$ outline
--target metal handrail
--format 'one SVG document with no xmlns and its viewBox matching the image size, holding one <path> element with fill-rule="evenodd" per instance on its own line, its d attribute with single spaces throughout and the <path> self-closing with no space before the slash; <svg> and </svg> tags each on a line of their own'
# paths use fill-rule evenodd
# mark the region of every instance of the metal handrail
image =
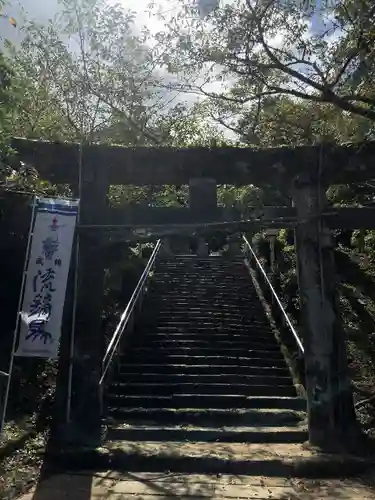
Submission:
<svg viewBox="0 0 375 500">
<path fill-rule="evenodd" d="M 122 315 L 108 346 L 102 362 L 102 374 L 98 385 L 102 385 L 114 355 L 121 339 L 124 331 L 132 315 L 135 306 L 149 276 L 150 271 L 156 259 L 156 257 L 161 246 L 161 240 L 158 240 L 156 245 L 145 268 L 129 301 Z"/>
<path fill-rule="evenodd" d="M 245 235 L 243 235 L 243 239 L 245 243 L 248 247 L 257 265 L 264 277 L 276 301 L 279 306 L 284 317 L 289 327 L 292 332 L 294 337 L 301 352 L 304 353 L 304 348 L 301 339 L 300 339 L 296 330 L 290 320 L 286 312 L 284 307 L 281 302 L 262 265 L 256 255 Z"/>
</svg>

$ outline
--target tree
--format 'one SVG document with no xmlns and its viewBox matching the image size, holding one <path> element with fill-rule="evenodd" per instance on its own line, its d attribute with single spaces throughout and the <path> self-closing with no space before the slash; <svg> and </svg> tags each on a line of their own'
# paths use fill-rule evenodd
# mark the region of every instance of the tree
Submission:
<svg viewBox="0 0 375 500">
<path fill-rule="evenodd" d="M 0 150 L 2 153 L 0 157 L 0 182 L 7 176 L 8 170 L 6 167 L 6 160 L 10 153 L 9 142 L 11 131 L 11 126 L 8 119 L 9 112 L 14 104 L 14 95 L 12 95 L 11 83 L 12 79 L 12 72 L 1 50 L 0 51 Z M 14 18 L 2 12 L 5 2 L 4 0 L 0 0 L 0 23 L 8 21 L 14 26 L 16 26 L 16 22 Z"/>
<path fill-rule="evenodd" d="M 222 146 L 231 144 L 232 142 L 224 136 L 223 131 L 219 129 L 216 123 L 212 121 L 203 104 L 198 102 L 190 105 L 186 103 L 180 102 L 171 108 L 162 116 L 160 116 L 156 124 L 160 134 L 163 145 L 183 148 L 192 147 L 206 147 Z"/>
<path fill-rule="evenodd" d="M 290 97 L 281 97 L 277 98 L 269 98 L 263 102 L 261 109 L 256 111 L 256 117 L 253 109 L 242 112 L 237 121 L 236 127 L 243 142 L 261 147 L 316 145 L 322 143 L 329 143 L 340 144 L 350 142 L 360 142 L 371 136 L 371 122 L 360 116 L 346 113 L 331 104 L 319 103 L 304 101 L 297 101 Z"/>
<path fill-rule="evenodd" d="M 56 96 L 54 83 L 44 68 L 39 65 L 34 53 L 23 49 L 12 52 L 12 93 L 16 97 L 13 108 L 8 111 L 8 118 L 12 131 L 12 135 L 18 137 L 25 137 L 33 139 L 56 140 L 73 140 L 79 137 L 77 130 L 72 124 L 62 104 Z"/>
<path fill-rule="evenodd" d="M 109 5 L 101 0 L 60 0 L 61 15 L 44 26 L 29 22 L 24 29 L 26 35 L 20 47 L 8 47 L 8 54 L 17 72 L 19 84 L 26 85 L 26 92 L 22 92 L 23 99 L 14 118 L 14 122 L 22 121 L 24 127 L 20 132 L 34 137 L 47 138 L 55 137 L 60 133 L 60 137 L 85 141 L 106 140 L 111 141 L 110 128 L 122 129 L 122 143 L 135 144 L 144 142 L 158 144 L 160 140 L 149 131 L 158 115 L 164 108 L 168 97 L 165 92 L 156 86 L 155 69 L 157 65 L 147 45 L 148 33 L 145 29 L 137 34 L 133 25 L 134 17 L 133 13 L 116 5 Z M 60 132 L 52 124 L 60 123 Z"/>
<path fill-rule="evenodd" d="M 197 15 L 197 10 L 190 0 L 180 0 L 181 8 L 178 14 L 168 20 L 168 28 L 157 36 L 157 40 L 163 43 L 163 50 L 168 47 L 168 56 L 164 56 L 166 66 L 176 78 L 169 86 L 220 100 L 226 114 L 235 114 L 245 109 L 258 110 L 271 98 L 290 96 L 294 99 L 321 104 L 330 104 L 342 110 L 375 121 L 375 90 L 373 83 L 375 63 L 372 25 L 375 18 L 375 7 L 371 0 L 340 0 L 332 6 L 319 8 L 320 26 L 315 26 L 318 8 L 311 2 L 302 4 L 309 7 L 301 8 L 301 1 L 281 2 L 277 0 L 237 0 L 216 8 L 202 20 Z M 213 91 L 209 86 L 213 83 L 226 82 L 219 90 Z"/>
</svg>

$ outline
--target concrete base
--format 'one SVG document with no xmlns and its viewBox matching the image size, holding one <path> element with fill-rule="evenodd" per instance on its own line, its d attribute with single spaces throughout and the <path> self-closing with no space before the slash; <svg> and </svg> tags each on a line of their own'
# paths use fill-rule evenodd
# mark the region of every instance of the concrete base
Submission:
<svg viewBox="0 0 375 500">
<path fill-rule="evenodd" d="M 91 448 L 95 448 L 101 445 L 105 440 L 107 432 L 107 426 L 101 425 L 94 432 L 85 429 L 73 423 L 62 425 L 55 429 L 53 440 L 57 444 L 64 446 L 81 446 Z"/>
</svg>

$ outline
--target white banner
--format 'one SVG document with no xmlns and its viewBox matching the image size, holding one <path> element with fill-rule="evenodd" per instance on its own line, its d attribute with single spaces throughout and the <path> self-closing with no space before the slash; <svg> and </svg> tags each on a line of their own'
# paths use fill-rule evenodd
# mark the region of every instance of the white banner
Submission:
<svg viewBox="0 0 375 500">
<path fill-rule="evenodd" d="M 15 356 L 54 358 L 58 356 L 63 311 L 76 222 L 78 210 L 78 201 L 58 199 L 41 198 L 36 201 L 35 221 L 32 237 L 30 255 L 27 268 L 24 292 L 20 313 L 19 342 Z"/>
</svg>

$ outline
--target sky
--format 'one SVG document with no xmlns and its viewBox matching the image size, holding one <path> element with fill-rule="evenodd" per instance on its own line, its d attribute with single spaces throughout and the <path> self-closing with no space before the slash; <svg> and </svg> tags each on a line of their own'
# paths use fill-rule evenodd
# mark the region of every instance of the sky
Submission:
<svg viewBox="0 0 375 500">
<path fill-rule="evenodd" d="M 19 27 L 14 28 L 7 22 L 3 19 L 0 19 L 0 48 L 2 39 L 7 38 L 14 42 L 19 41 L 22 25 L 22 18 L 33 19 L 41 23 L 45 23 L 58 12 L 58 0 L 8 0 L 8 6 L 4 8 L 3 12 L 16 18 Z M 154 16 L 150 17 L 147 11 L 150 0 L 106 0 L 111 3 L 120 3 L 127 9 L 133 10 L 136 14 L 136 27 L 142 28 L 145 24 L 153 34 L 163 29 L 163 23 Z M 159 9 L 166 14 L 171 14 L 178 3 L 178 0 L 154 0 Z M 312 20 L 310 31 L 317 32 L 321 31 L 325 27 L 320 15 L 315 15 Z M 176 100 L 191 103 L 197 101 L 197 96 L 190 94 L 183 94 Z M 222 87 L 223 83 L 218 81 L 212 83 L 206 90 L 212 92 L 219 91 Z M 283 37 L 278 34 L 273 41 L 272 45 L 282 45 L 283 41 Z M 220 4 L 229 3 L 234 0 L 220 0 Z M 328 0 L 317 0 L 317 7 L 320 8 L 320 3 Z"/>
<path fill-rule="evenodd" d="M 13 28 L 9 23 L 0 18 L 0 48 L 1 46 L 1 39 L 7 39 L 14 43 L 21 38 L 22 18 L 32 19 L 42 23 L 47 23 L 58 11 L 58 0 L 7 0 L 8 5 L 4 8 L 3 12 L 16 18 L 18 24 L 17 28 Z M 135 27 L 141 28 L 145 25 L 153 34 L 163 29 L 163 23 L 154 16 L 150 16 L 147 11 L 150 0 L 106 0 L 110 3 L 120 3 L 127 9 L 134 11 L 136 15 Z M 174 9 L 179 5 L 178 0 L 154 0 L 157 6 L 163 14 L 172 14 Z M 195 95 L 191 94 L 186 94 L 178 100 L 190 103 L 194 102 L 199 98 Z M 213 82 L 207 90 L 213 92 L 218 90 L 223 84 Z M 223 2 L 229 2 L 232 0 L 220 0 Z"/>
<path fill-rule="evenodd" d="M 18 20 L 22 18 L 22 10 L 26 13 L 28 18 L 32 18 L 42 23 L 47 22 L 58 10 L 58 0 L 7 0 L 8 5 L 4 9 L 5 13 L 13 16 Z M 151 31 L 156 31 L 164 26 L 154 18 L 150 19 L 146 11 L 150 0 L 120 0 L 117 2 L 121 4 L 126 8 L 132 10 L 137 13 L 137 24 L 140 26 L 147 25 Z M 3 21 L 0 28 L 2 37 L 7 35 L 14 39 L 16 35 L 16 30 Z M 176 2 L 175 0 L 156 0 L 161 9 L 166 12 L 170 10 Z M 114 1 L 109 0 L 110 3 L 118 3 Z"/>
<path fill-rule="evenodd" d="M 46 22 L 57 13 L 58 0 L 7 0 L 8 5 L 4 10 L 5 13 L 14 16 L 19 22 L 19 26 L 22 27 L 22 19 L 24 15 L 28 18 L 32 18 L 42 23 Z M 146 24 L 150 31 L 155 33 L 163 28 L 163 23 L 155 17 L 150 17 L 147 12 L 147 7 L 151 0 L 107 0 L 111 3 L 120 3 L 126 8 L 136 12 L 136 25 L 140 27 Z M 16 41 L 19 36 L 19 28 L 15 29 L 8 23 L 0 19 L 0 30 L 1 38 L 8 38 L 12 41 Z M 165 13 L 171 13 L 179 0 L 155 0 L 156 5 Z M 317 32 L 323 29 L 323 20 L 318 13 L 313 16 L 311 26 L 311 30 Z M 318 12 L 322 2 L 326 2 L 328 0 L 316 0 L 317 12 Z M 231 3 L 231 0 L 221 0 L 220 3 Z"/>
</svg>

